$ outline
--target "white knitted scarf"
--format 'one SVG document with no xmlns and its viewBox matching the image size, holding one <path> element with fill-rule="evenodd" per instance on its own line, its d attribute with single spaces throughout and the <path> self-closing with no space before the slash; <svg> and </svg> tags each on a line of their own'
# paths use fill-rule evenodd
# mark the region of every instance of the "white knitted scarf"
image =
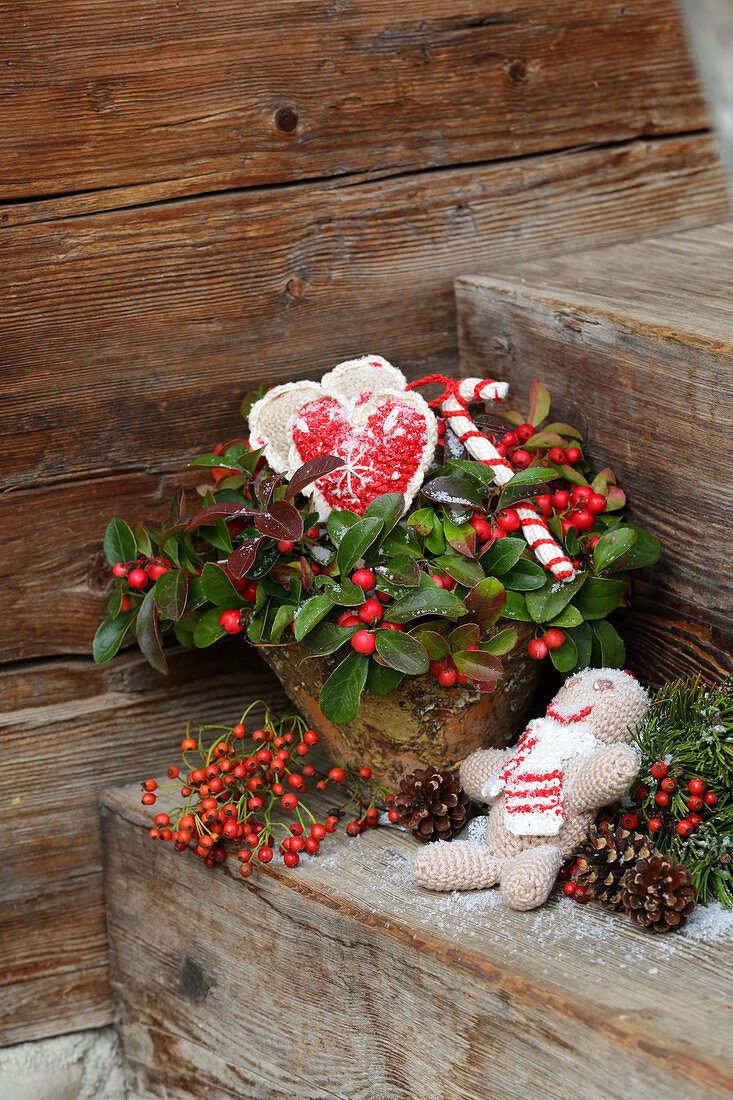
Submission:
<svg viewBox="0 0 733 1100">
<path fill-rule="evenodd" d="M 604 746 L 594 735 L 589 724 L 581 720 L 563 723 L 549 716 L 531 721 L 511 757 L 496 775 L 483 784 L 482 796 L 492 800 L 504 791 L 504 818 L 507 829 L 514 835 L 550 836 L 557 835 L 567 815 L 564 805 L 563 769 L 568 763 L 587 758 Z"/>
</svg>

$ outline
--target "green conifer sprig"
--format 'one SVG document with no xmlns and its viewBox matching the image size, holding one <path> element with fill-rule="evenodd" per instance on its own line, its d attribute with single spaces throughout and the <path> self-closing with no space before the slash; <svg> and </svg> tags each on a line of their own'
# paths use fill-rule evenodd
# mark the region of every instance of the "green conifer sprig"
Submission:
<svg viewBox="0 0 733 1100">
<path fill-rule="evenodd" d="M 729 677 L 719 685 L 710 687 L 697 678 L 689 681 L 678 681 L 667 685 L 654 695 L 649 711 L 634 732 L 634 740 L 641 756 L 640 781 L 642 798 L 634 796 L 638 815 L 648 821 L 658 819 L 663 823 L 653 835 L 655 847 L 688 865 L 702 904 L 716 897 L 727 908 L 733 908 L 733 677 Z M 688 837 L 681 836 L 677 827 L 690 813 L 688 783 L 699 778 L 717 797 L 716 805 L 703 807 L 702 821 Z M 651 767 L 658 760 L 668 765 L 667 776 L 677 783 L 668 807 L 660 807 L 654 799 L 662 783 L 652 775 Z"/>
</svg>

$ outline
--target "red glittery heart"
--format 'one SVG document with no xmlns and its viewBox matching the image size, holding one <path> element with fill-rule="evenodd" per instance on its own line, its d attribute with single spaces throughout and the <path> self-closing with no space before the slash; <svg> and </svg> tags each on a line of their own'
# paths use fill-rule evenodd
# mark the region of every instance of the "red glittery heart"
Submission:
<svg viewBox="0 0 733 1100">
<path fill-rule="evenodd" d="M 320 479 L 315 485 L 318 493 L 329 509 L 345 509 L 362 514 L 370 502 L 382 493 L 395 492 L 411 497 L 420 483 L 434 447 L 427 413 L 408 400 L 386 395 L 372 399 L 370 394 L 363 396 L 353 409 L 348 409 L 334 396 L 314 400 L 303 406 L 295 419 L 292 437 L 302 462 L 328 453 L 344 459 L 347 465 Z"/>
</svg>

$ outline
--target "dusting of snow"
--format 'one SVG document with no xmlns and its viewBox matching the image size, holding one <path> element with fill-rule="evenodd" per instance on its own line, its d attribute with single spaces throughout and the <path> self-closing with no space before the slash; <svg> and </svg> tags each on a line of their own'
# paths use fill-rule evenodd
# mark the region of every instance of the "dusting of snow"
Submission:
<svg viewBox="0 0 733 1100">
<path fill-rule="evenodd" d="M 726 910 L 719 901 L 715 900 L 706 906 L 696 906 L 681 934 L 695 941 L 707 943 L 733 942 L 733 910 Z"/>
</svg>

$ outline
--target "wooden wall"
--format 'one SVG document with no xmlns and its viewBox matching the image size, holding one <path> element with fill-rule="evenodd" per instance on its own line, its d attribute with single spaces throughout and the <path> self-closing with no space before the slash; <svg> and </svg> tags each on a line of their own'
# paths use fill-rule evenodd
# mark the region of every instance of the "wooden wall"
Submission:
<svg viewBox="0 0 733 1100">
<path fill-rule="evenodd" d="M 242 699 L 279 690 L 260 662 L 236 647 L 200 658 L 181 655 L 168 682 L 156 679 L 131 652 L 106 670 L 93 667 L 88 653 L 108 582 L 97 548 L 109 517 L 160 517 L 183 458 L 235 433 L 239 395 L 254 385 L 317 373 L 364 350 L 383 353 L 410 373 L 456 369 L 453 277 L 507 263 L 721 220 L 727 211 L 721 169 L 672 0 L 517 2 L 507 7 L 494 0 L 247 0 L 61 0 L 40 6 L 2 0 L 0 171 L 0 347 L 3 400 L 0 404 L 0 511 L 2 774 L 13 778 L 2 804 L 2 918 L 9 963 L 0 976 L 4 1042 L 68 1030 L 109 1020 L 96 801 L 100 787 L 146 774 L 164 765 L 187 717 L 232 718 Z"/>
</svg>

